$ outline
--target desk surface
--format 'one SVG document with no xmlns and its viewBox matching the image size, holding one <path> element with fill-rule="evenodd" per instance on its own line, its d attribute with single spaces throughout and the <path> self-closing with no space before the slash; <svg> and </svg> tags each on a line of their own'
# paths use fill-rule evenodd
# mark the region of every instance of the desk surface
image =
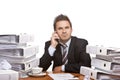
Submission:
<svg viewBox="0 0 120 80">
<path fill-rule="evenodd" d="M 18 80 L 53 80 L 50 76 L 46 75 L 47 76 L 37 77 L 33 77 L 21 78 Z M 78 73 L 70 73 L 72 74 L 76 77 L 80 78 L 79 79 L 79 80 L 83 80 L 84 76 Z M 92 78 L 91 80 L 93 80 Z"/>
</svg>

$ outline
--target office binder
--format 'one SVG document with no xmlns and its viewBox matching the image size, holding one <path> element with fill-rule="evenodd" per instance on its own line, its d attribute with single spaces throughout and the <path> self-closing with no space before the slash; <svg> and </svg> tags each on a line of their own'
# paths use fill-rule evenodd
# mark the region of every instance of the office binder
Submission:
<svg viewBox="0 0 120 80">
<path fill-rule="evenodd" d="M 114 48 L 108 47 L 108 48 L 101 46 L 93 46 L 87 45 L 86 50 L 87 53 L 91 54 L 95 54 L 108 55 L 120 55 L 120 51 L 118 51 L 118 48 Z"/>
<path fill-rule="evenodd" d="M 0 43 L 0 49 L 7 49 L 12 48 L 23 47 L 27 46 L 27 43 Z"/>
<path fill-rule="evenodd" d="M 120 74 L 113 74 L 99 70 L 100 69 L 95 69 L 83 66 L 81 66 L 80 70 L 80 74 L 87 76 L 88 76 L 93 79 L 96 80 L 107 80 L 116 79 L 120 79 L 120 75 L 119 77 Z"/>
<path fill-rule="evenodd" d="M 21 57 L 19 56 L 24 57 L 30 57 L 30 56 L 35 54 L 38 53 L 39 49 L 39 46 L 35 45 L 35 46 L 28 45 L 30 46 L 23 46 L 14 48 L 10 48 L 0 49 L 0 55 L 5 56 L 9 56 L 7 57 L 11 56 L 16 57 Z"/>
<path fill-rule="evenodd" d="M 34 58 L 36 58 L 36 54 L 34 54 L 28 57 L 16 56 L 8 56 L 0 55 L 0 59 L 4 59 L 8 61 L 10 63 L 22 63 L 26 61 L 28 61 Z"/>
<path fill-rule="evenodd" d="M 27 71 L 31 69 L 33 67 L 38 67 L 39 63 L 39 58 L 35 58 L 33 59 L 32 59 L 28 61 L 22 62 L 23 63 L 19 62 L 15 63 L 10 63 L 12 66 L 12 70 L 19 71 Z"/>
<path fill-rule="evenodd" d="M 120 63 L 120 55 L 102 55 L 96 54 L 96 58 L 108 61 L 115 63 Z"/>
<path fill-rule="evenodd" d="M 100 59 L 98 59 L 94 57 L 93 59 L 92 57 L 91 64 L 91 65 L 98 69 L 100 69 L 111 73 L 112 72 L 117 72 L 115 73 L 120 72 L 120 63 L 116 63 L 107 61 Z"/>
<path fill-rule="evenodd" d="M 11 70 L 0 70 L 0 79 L 3 80 L 19 80 L 19 73 L 17 71 Z"/>
<path fill-rule="evenodd" d="M 0 37 L 0 43 L 20 43 L 33 42 L 34 40 L 34 36 L 29 34 L 23 33 L 25 34 L 1 34 Z"/>
</svg>

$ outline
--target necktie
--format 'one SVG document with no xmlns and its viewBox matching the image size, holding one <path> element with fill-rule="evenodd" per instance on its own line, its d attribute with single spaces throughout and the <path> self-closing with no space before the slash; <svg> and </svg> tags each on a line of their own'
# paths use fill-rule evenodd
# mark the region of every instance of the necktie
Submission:
<svg viewBox="0 0 120 80">
<path fill-rule="evenodd" d="M 62 57 L 62 63 L 65 64 L 67 59 L 67 45 L 65 44 L 66 45 L 62 45 L 63 50 Z"/>
</svg>

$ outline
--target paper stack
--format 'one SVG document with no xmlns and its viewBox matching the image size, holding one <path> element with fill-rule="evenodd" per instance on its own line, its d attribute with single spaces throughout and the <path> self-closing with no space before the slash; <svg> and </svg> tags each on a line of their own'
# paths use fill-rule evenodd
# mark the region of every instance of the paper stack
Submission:
<svg viewBox="0 0 120 80">
<path fill-rule="evenodd" d="M 120 79 L 120 49 L 118 48 L 106 48 L 102 46 L 90 46 L 88 45 L 86 49 L 86 52 L 91 54 L 95 54 L 96 56 L 97 57 L 92 57 L 91 64 L 92 68 L 90 68 L 82 67 L 80 73 L 86 75 L 88 75 L 92 78 L 96 80 L 102 80 L 109 79 L 107 80 L 114 79 Z"/>
<path fill-rule="evenodd" d="M 3 80 L 19 80 L 19 76 L 18 72 L 11 70 L 0 70 L 0 79 Z"/>
<path fill-rule="evenodd" d="M 0 35 L 0 59 L 4 59 L 8 61 L 12 66 L 12 70 L 14 70 L 20 72 L 22 75 L 23 71 L 25 74 L 25 72 L 29 72 L 30 71 L 32 67 L 37 67 L 39 63 L 39 59 L 36 57 L 36 53 L 37 54 L 39 50 L 39 46 L 37 45 L 28 45 L 29 42 L 33 42 L 34 41 L 34 37 L 33 35 L 25 34 L 4 34 Z"/>
</svg>

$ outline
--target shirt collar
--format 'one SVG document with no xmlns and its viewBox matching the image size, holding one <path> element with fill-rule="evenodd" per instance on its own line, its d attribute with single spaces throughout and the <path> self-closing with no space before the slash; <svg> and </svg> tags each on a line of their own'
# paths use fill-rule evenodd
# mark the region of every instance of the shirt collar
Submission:
<svg viewBox="0 0 120 80">
<path fill-rule="evenodd" d="M 71 37 L 65 44 L 68 48 L 69 46 L 71 41 Z M 64 44 L 60 42 L 61 45 L 65 45 Z"/>
<path fill-rule="evenodd" d="M 71 38 L 65 43 L 68 47 L 70 45 L 71 39 Z"/>
</svg>

